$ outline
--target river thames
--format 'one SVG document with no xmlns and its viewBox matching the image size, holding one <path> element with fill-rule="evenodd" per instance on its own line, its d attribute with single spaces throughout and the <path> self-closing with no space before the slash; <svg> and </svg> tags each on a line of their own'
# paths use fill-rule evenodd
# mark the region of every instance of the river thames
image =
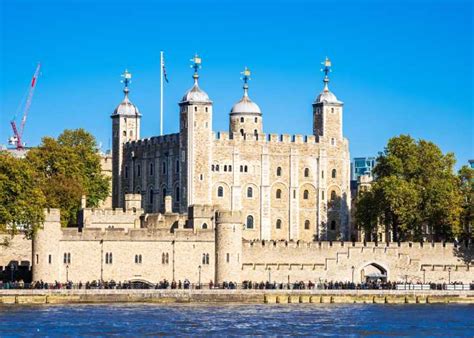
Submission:
<svg viewBox="0 0 474 338">
<path fill-rule="evenodd" d="M 459 336 L 473 337 L 474 333 L 474 305 L 370 305 L 306 304 L 284 305 L 172 305 L 122 304 L 120 305 L 88 305 L 0 306 L 0 336 L 87 336 L 110 335 L 122 336 L 127 335 L 139 336 L 150 335 L 213 335 L 217 336 L 266 335 L 309 335 L 342 336 Z"/>
</svg>

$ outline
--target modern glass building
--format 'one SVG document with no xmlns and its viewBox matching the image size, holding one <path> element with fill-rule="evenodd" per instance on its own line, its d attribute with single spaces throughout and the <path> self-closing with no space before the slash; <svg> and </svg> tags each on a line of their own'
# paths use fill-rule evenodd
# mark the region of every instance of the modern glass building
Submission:
<svg viewBox="0 0 474 338">
<path fill-rule="evenodd" d="M 356 181 L 357 181 L 360 176 L 362 175 L 369 174 L 371 175 L 376 163 L 376 158 L 374 157 L 356 157 L 351 164 L 351 180 Z"/>
</svg>

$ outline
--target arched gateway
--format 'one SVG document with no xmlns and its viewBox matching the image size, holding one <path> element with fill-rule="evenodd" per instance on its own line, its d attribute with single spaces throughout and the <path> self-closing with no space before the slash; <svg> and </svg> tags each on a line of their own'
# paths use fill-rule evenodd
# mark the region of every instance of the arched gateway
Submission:
<svg viewBox="0 0 474 338">
<path fill-rule="evenodd" d="M 381 282 L 385 282 L 388 280 L 388 276 L 387 269 L 377 263 L 373 262 L 367 264 L 361 268 L 360 273 L 360 281 L 363 282 L 375 282 L 379 281 Z"/>
</svg>

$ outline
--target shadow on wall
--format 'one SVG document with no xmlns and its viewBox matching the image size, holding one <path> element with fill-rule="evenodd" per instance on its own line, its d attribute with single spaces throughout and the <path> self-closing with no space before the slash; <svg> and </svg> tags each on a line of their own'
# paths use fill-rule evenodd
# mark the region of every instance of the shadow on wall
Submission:
<svg viewBox="0 0 474 338">
<path fill-rule="evenodd" d="M 327 222 L 321 222 L 319 240 L 349 240 L 349 211 L 347 198 L 347 194 L 345 193 L 341 196 L 337 195 L 336 191 L 332 190 L 329 195 L 327 203 L 324 203 L 323 210 L 326 214 L 327 218 Z M 318 240 L 317 236 L 314 240 Z"/>
<path fill-rule="evenodd" d="M 470 242 L 466 241 L 458 244 L 454 247 L 453 252 L 455 256 L 462 260 L 465 264 L 469 266 L 473 265 L 474 261 L 474 245 L 469 243 Z"/>
</svg>

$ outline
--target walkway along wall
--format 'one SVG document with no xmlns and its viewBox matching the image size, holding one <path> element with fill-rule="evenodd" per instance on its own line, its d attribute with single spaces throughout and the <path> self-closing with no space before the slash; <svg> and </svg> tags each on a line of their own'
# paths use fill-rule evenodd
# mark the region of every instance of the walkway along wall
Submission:
<svg viewBox="0 0 474 338">
<path fill-rule="evenodd" d="M 231 281 L 236 282 L 248 280 L 257 282 L 270 280 L 280 282 L 311 281 L 316 282 L 321 280 L 362 282 L 369 278 L 395 281 L 447 283 L 457 281 L 468 283 L 474 282 L 474 270 L 468 266 L 472 264 L 473 248 L 457 247 L 452 244 L 431 243 L 398 243 L 383 244 L 351 242 L 248 241 L 242 239 L 242 225 L 239 212 L 217 211 L 216 229 L 174 228 L 131 228 L 127 229 L 111 228 L 60 228 L 59 211 L 51 210 L 46 213 L 46 221 L 33 242 L 33 280 L 49 282 L 108 280 L 122 281 L 135 280 L 155 283 L 164 279 L 178 281 L 187 279 L 192 283 L 202 283 Z"/>
</svg>

